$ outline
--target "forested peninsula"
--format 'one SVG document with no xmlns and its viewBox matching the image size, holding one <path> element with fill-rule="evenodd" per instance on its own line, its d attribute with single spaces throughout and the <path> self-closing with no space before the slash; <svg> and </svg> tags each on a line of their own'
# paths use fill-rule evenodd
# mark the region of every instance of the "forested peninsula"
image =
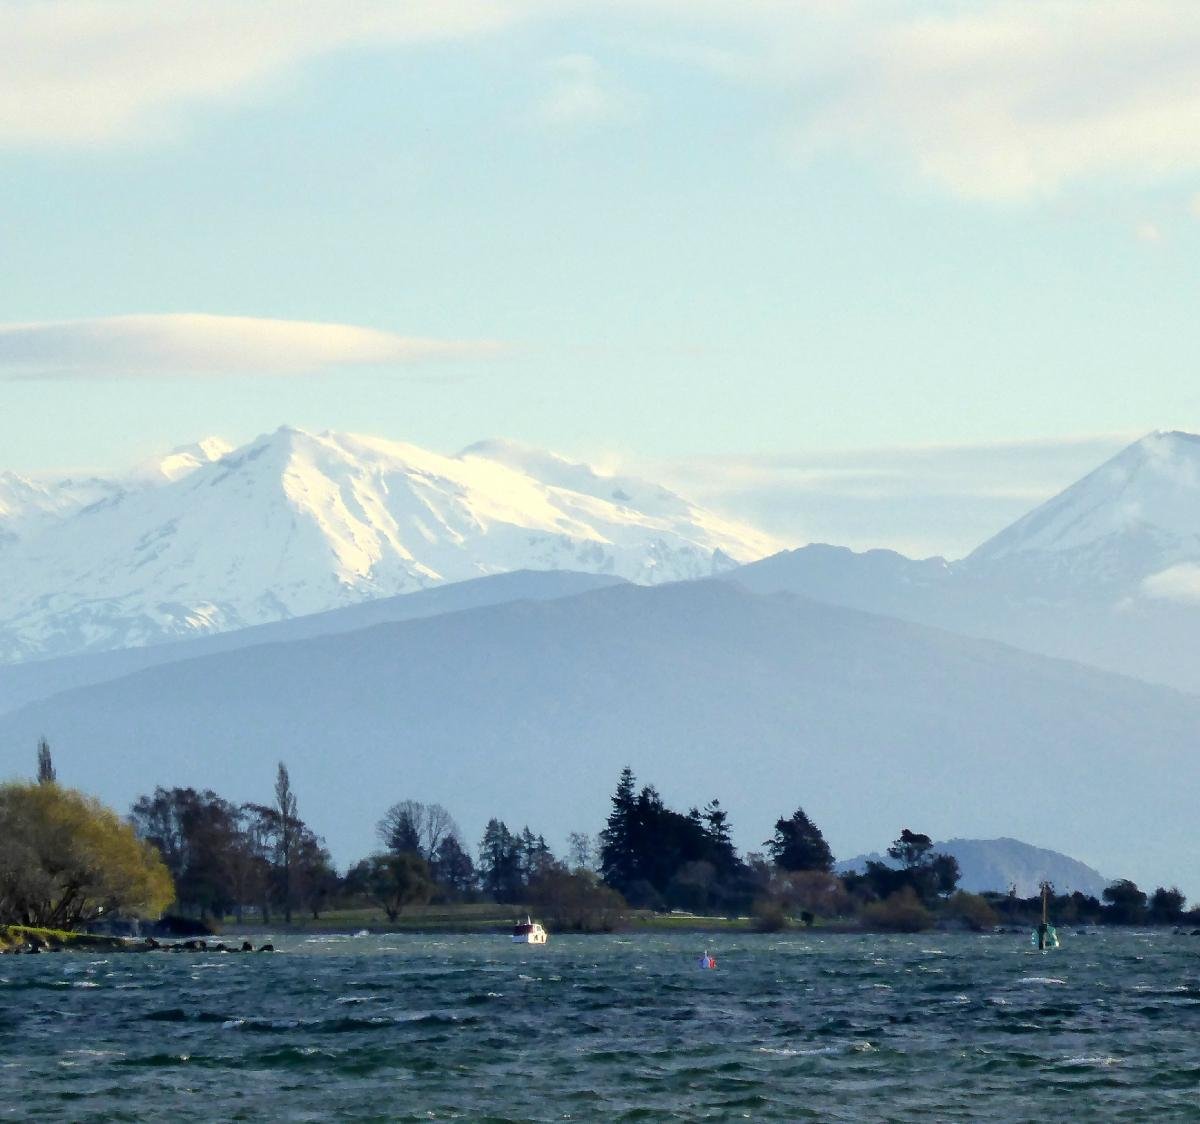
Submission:
<svg viewBox="0 0 1200 1124">
<path fill-rule="evenodd" d="M 473 848 L 444 806 L 405 798 L 384 809 L 377 824 L 378 849 L 339 872 L 316 830 L 304 818 L 285 763 L 280 763 L 268 802 L 234 803 L 209 790 L 158 787 L 137 799 L 125 817 L 59 782 L 48 744 L 38 745 L 36 781 L 0 784 L 0 948 L 131 947 L 120 935 L 135 934 L 143 947 L 159 947 L 149 932 L 182 935 L 287 927 L 493 928 L 514 914 L 531 912 L 556 931 L 594 932 L 645 926 L 782 930 L 793 927 L 914 932 L 939 926 L 979 931 L 1037 923 L 1043 898 L 1020 898 L 1013 887 L 979 894 L 959 889 L 959 864 L 921 832 L 901 827 L 885 861 L 867 861 L 864 870 L 838 874 L 823 834 L 801 807 L 782 812 L 760 851 L 741 854 L 733 844 L 729 817 L 718 799 L 683 812 L 668 807 L 653 785 L 640 786 L 629 767 L 618 778 L 602 830 L 571 834 L 564 854 L 556 854 L 541 834 L 492 817 Z M 1097 897 L 1047 888 L 1048 906 L 1058 924 L 1157 924 L 1200 927 L 1200 916 L 1175 888 L 1159 887 L 1149 894 L 1127 880 L 1117 880 Z"/>
</svg>

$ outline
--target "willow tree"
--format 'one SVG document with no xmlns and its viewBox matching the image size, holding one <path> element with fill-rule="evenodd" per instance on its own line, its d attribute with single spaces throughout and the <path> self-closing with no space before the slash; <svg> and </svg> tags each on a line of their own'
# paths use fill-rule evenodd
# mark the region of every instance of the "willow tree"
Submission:
<svg viewBox="0 0 1200 1124">
<path fill-rule="evenodd" d="M 0 923 L 14 923 L 55 928 L 72 928 L 110 912 L 156 917 L 174 898 L 172 879 L 155 848 L 138 838 L 133 827 L 95 799 L 56 784 L 8 783 L 0 786 Z"/>
</svg>

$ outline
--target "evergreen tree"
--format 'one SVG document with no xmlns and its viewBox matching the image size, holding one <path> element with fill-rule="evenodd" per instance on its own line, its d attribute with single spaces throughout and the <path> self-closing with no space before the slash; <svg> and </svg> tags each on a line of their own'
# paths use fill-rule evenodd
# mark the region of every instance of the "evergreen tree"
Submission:
<svg viewBox="0 0 1200 1124">
<path fill-rule="evenodd" d="M 627 765 L 620 775 L 617 787 L 611 798 L 612 807 L 605 828 L 601 833 L 600 863 L 603 880 L 618 889 L 627 887 L 639 878 L 637 866 L 636 839 L 637 830 L 636 819 L 638 800 L 635 794 L 635 779 L 631 768 Z"/>
<path fill-rule="evenodd" d="M 710 843 L 711 851 L 709 859 L 721 876 L 727 876 L 738 867 L 739 862 L 732 840 L 727 812 L 721 807 L 719 799 L 713 798 L 704 809 L 704 818 L 705 830 Z"/>
<path fill-rule="evenodd" d="M 475 889 L 476 873 L 475 866 L 470 856 L 463 847 L 457 835 L 447 835 L 440 843 L 432 870 L 438 883 L 451 893 L 458 896 L 468 895 Z"/>
<path fill-rule="evenodd" d="M 39 739 L 37 750 L 37 783 L 42 784 L 53 784 L 57 781 L 56 773 L 52 760 L 50 746 L 44 737 Z"/>
<path fill-rule="evenodd" d="M 892 843 L 887 852 L 890 857 L 902 863 L 906 869 L 912 869 L 924 865 L 928 854 L 932 848 L 932 841 L 928 835 L 913 832 L 904 827 L 899 838 Z"/>
<path fill-rule="evenodd" d="M 1185 898 L 1182 892 L 1176 887 L 1169 888 L 1157 887 L 1150 899 L 1149 908 L 1152 920 L 1159 923 L 1173 923 L 1179 920 L 1185 906 Z"/>
<path fill-rule="evenodd" d="M 783 870 L 796 871 L 805 870 L 830 871 L 833 866 L 833 855 L 819 828 L 811 821 L 802 808 L 798 807 L 789 819 L 777 819 L 773 838 L 764 842 L 776 866 Z"/>
<path fill-rule="evenodd" d="M 876 898 L 885 899 L 906 889 L 911 889 L 923 905 L 929 905 L 954 891 L 960 876 L 959 864 L 952 855 L 934 852 L 930 836 L 905 828 L 888 849 L 888 854 L 893 860 L 902 864 L 902 869 L 896 869 L 883 863 L 869 861 L 861 882 Z"/>
<path fill-rule="evenodd" d="M 421 806 L 415 801 L 408 800 L 393 804 L 378 823 L 376 829 L 377 836 L 385 848 L 393 854 L 413 854 L 424 858 L 423 850 L 421 826 Z"/>
<path fill-rule="evenodd" d="M 282 883 L 285 920 L 290 925 L 292 918 L 292 906 L 293 886 L 292 873 L 298 839 L 297 825 L 298 821 L 297 800 L 291 788 L 289 774 L 285 764 L 281 760 L 278 764 L 275 787 L 276 807 L 279 817 L 277 840 L 278 865 L 282 873 Z"/>
<path fill-rule="evenodd" d="M 517 900 L 523 887 L 521 864 L 521 850 L 519 840 L 513 836 L 503 821 L 494 818 L 489 820 L 479 846 L 478 872 L 482 888 L 498 902 L 511 902 Z"/>
<path fill-rule="evenodd" d="M 1119 924 L 1137 924 L 1145 921 L 1147 913 L 1147 896 L 1133 881 L 1126 879 L 1118 879 L 1103 890 L 1102 898 L 1108 903 L 1106 910 L 1107 919 Z"/>
</svg>

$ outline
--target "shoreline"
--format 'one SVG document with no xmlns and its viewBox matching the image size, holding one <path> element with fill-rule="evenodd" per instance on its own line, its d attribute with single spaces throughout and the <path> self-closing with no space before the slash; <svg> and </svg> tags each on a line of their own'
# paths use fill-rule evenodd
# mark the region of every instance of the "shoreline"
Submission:
<svg viewBox="0 0 1200 1124">
<path fill-rule="evenodd" d="M 0 955 L 23 955 L 68 952 L 109 952 L 132 953 L 181 952 L 210 952 L 243 953 L 274 952 L 273 945 L 267 944 L 255 948 L 248 940 L 237 944 L 228 944 L 218 939 L 192 938 L 164 942 L 152 937 L 139 938 L 52 929 L 20 925 L 0 925 Z"/>
</svg>

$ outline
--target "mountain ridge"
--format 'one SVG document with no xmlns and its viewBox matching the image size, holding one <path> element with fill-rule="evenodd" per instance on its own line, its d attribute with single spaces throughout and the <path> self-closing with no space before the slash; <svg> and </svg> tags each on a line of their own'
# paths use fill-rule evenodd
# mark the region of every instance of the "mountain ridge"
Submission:
<svg viewBox="0 0 1200 1124">
<path fill-rule="evenodd" d="M 1008 643 L 1032 652 L 1073 660 L 1200 694 L 1200 437 L 1176 431 L 1159 431 L 1141 438 L 956 562 L 938 558 L 915 560 L 891 551 L 856 552 L 826 544 L 811 544 L 747 564 L 725 576 L 761 593 L 788 591 L 977 637 Z"/>
<path fill-rule="evenodd" d="M 988 891 L 1005 893 L 1012 887 L 1021 898 L 1037 894 L 1043 881 L 1052 882 L 1056 893 L 1080 892 L 1099 898 L 1111 881 L 1090 866 L 1059 851 L 1034 845 L 1006 836 L 991 839 L 955 838 L 933 842 L 933 851 L 953 855 L 960 865 L 959 888 L 976 893 Z M 852 870 L 863 871 L 868 860 L 894 866 L 899 865 L 886 854 L 874 852 L 838 862 L 835 868 L 840 872 Z"/>
<path fill-rule="evenodd" d="M 7 590 L 0 623 L 0 662 L 157 643 L 197 633 L 226 631 L 483 575 L 522 569 L 583 570 L 647 583 L 707 576 L 775 549 L 778 543 L 753 529 L 714 515 L 655 485 L 629 478 L 608 478 L 549 453 L 492 443 L 489 457 L 480 446 L 451 457 L 380 438 L 282 427 L 235 450 L 212 438 L 161 457 L 97 500 L 36 524 L 12 512 L 0 524 L 11 536 L 0 553 L 0 585 Z"/>
<path fill-rule="evenodd" d="M 801 802 L 838 852 L 874 836 L 891 817 L 937 836 L 996 833 L 1038 837 L 1052 827 L 1059 846 L 1097 866 L 1147 883 L 1174 881 L 1200 894 L 1200 866 L 1179 837 L 1200 770 L 1193 749 L 1200 731 L 1200 700 L 1133 680 L 896 620 L 787 595 L 757 596 L 726 582 L 709 580 L 647 587 L 623 584 L 547 601 L 518 601 L 283 643 L 266 644 L 148 668 L 112 681 L 69 690 L 0 717 L 0 766 L 10 772 L 29 767 L 36 738 L 49 737 L 61 777 L 121 807 L 155 783 L 219 787 L 230 799 L 259 799 L 283 756 L 303 801 L 320 801 L 313 820 L 343 862 L 372 846 L 371 825 L 392 801 L 410 797 L 450 807 L 473 839 L 494 814 L 557 837 L 602 825 L 612 785 L 626 763 L 679 808 L 721 796 L 742 847 L 754 847 L 775 820 Z M 1061 816 L 1064 805 L 1089 814 Z"/>
</svg>

